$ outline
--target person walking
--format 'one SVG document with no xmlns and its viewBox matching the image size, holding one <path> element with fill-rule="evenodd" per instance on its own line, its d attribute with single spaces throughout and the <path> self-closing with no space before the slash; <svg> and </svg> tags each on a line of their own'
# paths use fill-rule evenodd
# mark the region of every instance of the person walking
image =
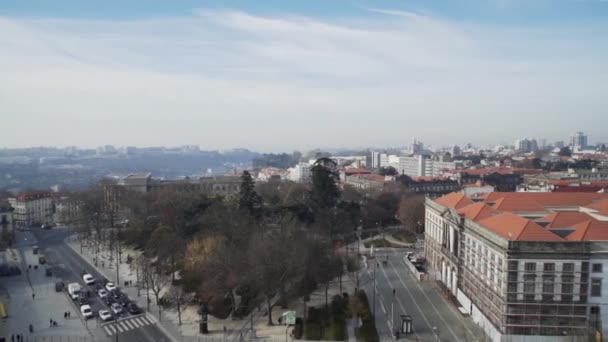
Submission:
<svg viewBox="0 0 608 342">
<path fill-rule="evenodd" d="M 32 293 L 32 299 L 35 300 L 35 293 Z"/>
</svg>

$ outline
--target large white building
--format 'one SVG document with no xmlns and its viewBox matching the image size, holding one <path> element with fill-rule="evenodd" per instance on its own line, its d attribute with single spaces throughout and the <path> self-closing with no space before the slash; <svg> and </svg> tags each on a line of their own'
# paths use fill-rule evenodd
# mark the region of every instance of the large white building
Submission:
<svg viewBox="0 0 608 342">
<path fill-rule="evenodd" d="M 53 215 L 54 211 L 53 206 L 53 200 L 50 192 L 46 191 L 32 191 L 23 193 L 14 198 L 9 198 L 9 202 L 14 209 L 13 216 L 15 226 L 27 226 L 43 224 L 49 224 L 53 223 Z"/>
<path fill-rule="evenodd" d="M 14 208 L 12 208 L 10 204 L 7 202 L 0 200 L 0 232 L 7 230 L 11 232 L 14 228 L 13 223 L 14 222 L 13 217 Z"/>
<path fill-rule="evenodd" d="M 452 170 L 462 166 L 461 162 L 444 161 L 434 160 L 422 155 L 416 155 L 414 156 L 407 156 L 399 157 L 398 172 L 409 176 L 414 177 L 437 176 L 441 174 L 443 170 Z"/>
<path fill-rule="evenodd" d="M 307 183 L 311 181 L 311 165 L 307 163 L 300 163 L 293 167 L 289 169 L 289 180 L 300 183 Z"/>
<path fill-rule="evenodd" d="M 590 193 L 506 193 L 492 192 L 476 202 L 460 194 L 454 193 L 426 202 L 425 250 L 430 274 L 442 284 L 455 297 L 462 307 L 493 341 L 586 341 L 585 337 L 608 332 L 608 289 L 604 288 L 608 277 L 608 194 Z"/>
<path fill-rule="evenodd" d="M 586 134 L 582 132 L 577 132 L 571 137 L 570 142 L 570 146 L 574 149 L 581 150 L 588 146 L 588 138 Z"/>
</svg>

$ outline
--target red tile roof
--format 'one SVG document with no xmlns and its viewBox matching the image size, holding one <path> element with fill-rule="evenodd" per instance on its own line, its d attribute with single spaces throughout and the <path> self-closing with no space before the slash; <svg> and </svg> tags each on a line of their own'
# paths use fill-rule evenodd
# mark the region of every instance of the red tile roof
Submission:
<svg viewBox="0 0 608 342">
<path fill-rule="evenodd" d="M 532 199 L 522 198 L 503 197 L 498 199 L 492 207 L 493 210 L 501 211 L 522 212 L 547 212 L 546 208 L 537 202 Z"/>
<path fill-rule="evenodd" d="M 608 221 L 599 221 L 591 219 L 587 221 L 582 222 L 574 226 L 575 231 L 566 237 L 567 240 L 572 241 L 595 241 L 608 240 Z"/>
<path fill-rule="evenodd" d="M 456 211 L 461 215 L 462 215 L 468 219 L 475 221 L 479 221 L 491 216 L 493 214 L 493 210 L 483 202 L 475 202 L 477 203 L 470 204 L 459 209 Z"/>
<path fill-rule="evenodd" d="M 474 203 L 470 199 L 459 193 L 454 192 L 449 194 L 442 196 L 436 199 L 435 202 L 446 207 L 451 208 L 458 209 L 465 206 Z"/>
<path fill-rule="evenodd" d="M 526 241 L 563 241 L 564 239 L 557 235 L 549 231 L 532 221 L 511 213 L 506 212 L 493 216 L 477 222 L 481 225 L 491 231 L 509 240 Z"/>
<path fill-rule="evenodd" d="M 515 201 L 520 200 L 532 201 L 544 207 L 571 207 L 586 206 L 594 202 L 599 201 L 604 199 L 608 199 L 608 193 L 566 193 L 544 192 L 492 192 L 483 196 L 485 203 L 496 203 L 501 198 L 505 198 L 514 199 Z"/>
<path fill-rule="evenodd" d="M 597 210 L 597 211 L 604 210 L 608 209 L 608 199 L 604 199 L 584 206 L 586 208 Z"/>
<path fill-rule="evenodd" d="M 371 172 L 370 170 L 363 168 L 345 168 L 344 170 L 345 174 L 349 175 L 358 174 L 370 174 Z"/>
<path fill-rule="evenodd" d="M 548 222 L 548 225 L 544 228 L 570 228 L 577 224 L 585 221 L 591 218 L 588 214 L 581 212 L 573 212 L 564 211 L 560 212 L 553 213 L 542 218 L 536 220 L 537 223 L 544 222 Z"/>
<path fill-rule="evenodd" d="M 470 175 L 485 175 L 493 173 L 506 174 L 536 174 L 543 173 L 543 170 L 534 169 L 518 168 L 507 167 L 501 166 L 503 167 L 492 167 L 473 169 L 459 169 L 455 171 L 458 173 L 466 173 Z"/>
</svg>

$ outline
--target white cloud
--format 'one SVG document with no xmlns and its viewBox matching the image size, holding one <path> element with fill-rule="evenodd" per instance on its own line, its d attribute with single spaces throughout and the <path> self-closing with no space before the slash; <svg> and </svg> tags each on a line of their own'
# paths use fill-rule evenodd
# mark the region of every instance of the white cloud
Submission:
<svg viewBox="0 0 608 342">
<path fill-rule="evenodd" d="M 414 135 L 431 143 L 449 143 L 448 138 L 457 141 L 492 142 L 522 135 L 556 138 L 569 132 L 573 117 L 598 138 L 607 120 L 601 113 L 607 102 L 601 88 L 608 79 L 605 48 L 598 47 L 601 39 L 563 29 L 518 29 L 478 26 L 407 12 L 376 10 L 387 15 L 379 19 L 338 19 L 331 21 L 292 16 L 260 17 L 241 12 L 199 10 L 189 17 L 118 21 L 62 19 L 16 19 L 0 17 L 0 114 L 3 118 L 4 142 L 9 145 L 95 145 L 109 143 L 120 145 L 199 144 L 209 148 L 242 146 L 278 150 L 320 146 L 403 145 Z"/>
</svg>

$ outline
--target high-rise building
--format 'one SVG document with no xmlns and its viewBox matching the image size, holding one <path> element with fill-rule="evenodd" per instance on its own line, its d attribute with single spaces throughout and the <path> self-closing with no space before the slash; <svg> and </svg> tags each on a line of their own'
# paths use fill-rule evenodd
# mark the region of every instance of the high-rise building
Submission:
<svg viewBox="0 0 608 342">
<path fill-rule="evenodd" d="M 410 146 L 410 150 L 409 148 L 411 154 L 416 154 L 423 150 L 424 148 L 424 146 L 422 142 L 416 140 L 418 139 L 414 138 Z"/>
<path fill-rule="evenodd" d="M 524 153 L 534 152 L 538 151 L 538 144 L 536 140 L 532 139 L 525 138 L 523 139 L 519 139 L 515 141 L 514 145 L 514 149 L 517 151 Z"/>
<path fill-rule="evenodd" d="M 582 132 L 577 132 L 571 137 L 570 142 L 570 146 L 575 149 L 583 149 L 588 146 L 588 138 L 586 134 Z"/>
<path fill-rule="evenodd" d="M 382 167 L 381 166 L 381 153 L 379 152 L 372 151 L 371 154 L 371 163 L 370 168 L 374 168 L 373 169 Z"/>
</svg>

